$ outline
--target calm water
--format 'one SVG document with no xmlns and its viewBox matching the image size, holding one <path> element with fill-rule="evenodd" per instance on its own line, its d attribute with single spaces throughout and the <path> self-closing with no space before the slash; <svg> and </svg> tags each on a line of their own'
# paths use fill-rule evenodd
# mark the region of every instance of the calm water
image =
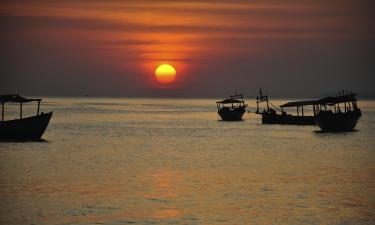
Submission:
<svg viewBox="0 0 375 225">
<path fill-rule="evenodd" d="M 0 224 L 114 224 L 320 224 L 339 225 L 375 224 L 375 102 L 360 101 L 363 115 L 357 126 L 358 132 L 331 134 L 315 132 L 319 128 L 310 126 L 261 125 L 259 117 L 251 113 L 245 115 L 246 120 L 241 122 L 218 122 L 215 100 L 145 99 L 46 98 L 42 107 L 43 111 L 54 110 L 54 115 L 44 136 L 45 142 L 19 143 L 0 143 Z M 10 106 L 7 117 L 17 108 Z M 254 111 L 254 105 L 252 101 L 249 110 Z"/>
</svg>

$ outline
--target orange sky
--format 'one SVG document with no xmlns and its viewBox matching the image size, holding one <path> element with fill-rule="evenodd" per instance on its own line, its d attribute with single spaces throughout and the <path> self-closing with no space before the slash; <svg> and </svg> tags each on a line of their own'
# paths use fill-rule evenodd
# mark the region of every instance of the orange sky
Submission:
<svg viewBox="0 0 375 225">
<path fill-rule="evenodd" d="M 333 88 L 350 88 L 367 92 L 371 89 L 367 86 L 375 69 L 368 63 L 374 54 L 364 49 L 373 49 L 374 31 L 373 3 L 369 1 L 310 1 L 306 0 L 298 1 L 291 0 L 283 1 L 229 1 L 220 0 L 186 1 L 147 0 L 133 1 L 64 1 L 1 1 L 0 6 L 1 24 L 4 73 L 8 74 L 8 83 L 5 90 L 27 92 L 39 94 L 56 94 L 73 95 L 87 92 L 99 95 L 132 95 L 151 96 L 156 95 L 187 96 L 191 93 L 207 96 L 211 95 L 205 89 L 218 87 L 211 92 L 214 96 L 224 89 L 224 94 L 232 90 L 247 91 L 243 89 L 264 86 L 270 89 L 276 89 L 273 85 L 267 86 L 270 78 L 275 81 L 284 80 L 298 82 L 292 86 L 303 86 L 304 79 L 297 76 L 312 77 L 311 67 L 319 75 L 318 80 L 325 79 L 327 75 L 332 76 L 332 81 L 344 75 L 344 81 Z M 167 86 L 158 84 L 153 76 L 156 66 L 163 63 L 171 63 L 176 69 L 178 75 L 175 84 Z M 363 81 L 356 84 L 350 78 L 358 68 L 364 68 Z M 30 86 L 16 87 L 17 81 L 25 79 L 31 82 Z M 348 74 L 341 74 L 347 70 L 343 67 L 354 58 Z M 73 77 L 86 81 L 76 84 L 71 81 Z M 37 84 L 32 82 L 33 78 L 47 80 Z M 66 86 L 72 87 L 72 93 L 65 93 Z M 282 89 L 277 89 L 276 94 L 283 94 Z M 354 61 L 363 56 L 364 62 Z M 310 89 L 311 94 L 321 91 Z M 297 88 L 297 92 L 305 89 Z"/>
</svg>

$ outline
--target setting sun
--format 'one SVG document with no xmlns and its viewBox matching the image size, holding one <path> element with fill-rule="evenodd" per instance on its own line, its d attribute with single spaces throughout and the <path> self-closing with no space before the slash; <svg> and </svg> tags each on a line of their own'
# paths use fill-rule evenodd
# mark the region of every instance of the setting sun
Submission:
<svg viewBox="0 0 375 225">
<path fill-rule="evenodd" d="M 155 76 L 158 81 L 165 84 L 173 82 L 176 78 L 176 71 L 174 67 L 168 64 L 162 64 L 158 66 L 155 71 Z"/>
</svg>

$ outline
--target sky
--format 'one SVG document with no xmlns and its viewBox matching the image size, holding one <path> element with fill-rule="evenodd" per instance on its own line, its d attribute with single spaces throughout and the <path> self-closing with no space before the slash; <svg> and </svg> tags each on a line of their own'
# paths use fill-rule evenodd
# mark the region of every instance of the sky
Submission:
<svg viewBox="0 0 375 225">
<path fill-rule="evenodd" d="M 174 0 L 111 0 L 103 1 L 95 0 L 77 1 L 69 0 L 53 1 L 39 0 L 17 1 L 0 1 L 0 66 L 1 72 L 0 93 L 14 93 L 43 96 L 84 96 L 165 97 L 222 97 L 238 91 L 249 97 L 256 95 L 260 87 L 272 97 L 316 97 L 345 89 L 356 92 L 365 97 L 375 97 L 375 2 L 360 0 L 288 0 L 282 1 L 250 0 Z M 176 81 L 169 84 L 158 83 L 154 75 L 155 67 L 164 63 L 172 65 L 177 71 Z"/>
</svg>

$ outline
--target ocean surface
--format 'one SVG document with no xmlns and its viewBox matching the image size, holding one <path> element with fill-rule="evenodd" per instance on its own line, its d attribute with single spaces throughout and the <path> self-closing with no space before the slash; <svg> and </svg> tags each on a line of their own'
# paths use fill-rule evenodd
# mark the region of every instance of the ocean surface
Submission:
<svg viewBox="0 0 375 225">
<path fill-rule="evenodd" d="M 246 113 L 242 122 L 224 122 L 218 120 L 215 99 L 138 99 L 116 98 L 45 98 L 40 109 L 45 112 L 54 111 L 50 124 L 43 137 L 44 142 L 28 142 L 22 143 L 0 142 L 0 225 L 31 225 L 142 224 L 305 224 L 343 225 L 375 224 L 375 101 L 359 101 L 363 114 L 354 132 L 338 133 L 320 133 L 317 126 L 261 125 L 261 118 L 253 113 Z M 18 116 L 18 105 L 6 106 L 6 120 Z M 28 104 L 24 107 L 25 115 L 32 115 L 36 110 L 36 105 Z M 254 99 L 248 99 L 249 111 L 255 112 Z M 278 100 L 273 103 L 278 105 L 288 100 Z"/>
</svg>

